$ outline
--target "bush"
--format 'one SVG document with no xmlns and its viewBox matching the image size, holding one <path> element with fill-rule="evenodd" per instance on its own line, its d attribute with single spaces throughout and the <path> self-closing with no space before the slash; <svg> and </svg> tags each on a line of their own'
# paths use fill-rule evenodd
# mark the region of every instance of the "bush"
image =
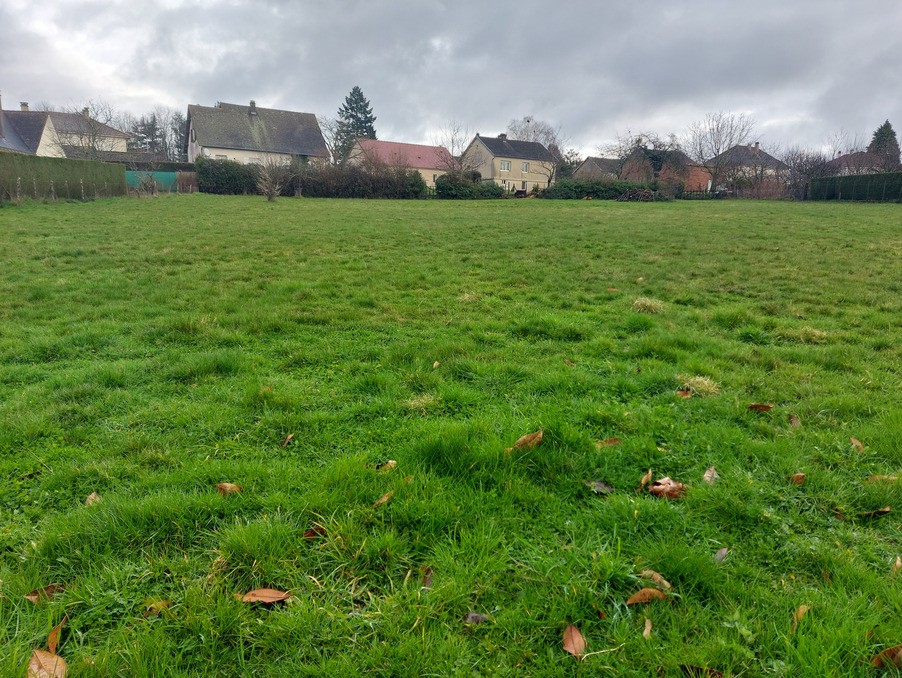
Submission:
<svg viewBox="0 0 902 678">
<path fill-rule="evenodd" d="M 888 202 L 902 202 L 902 172 L 828 177 L 812 180 L 810 184 L 809 199 L 816 200 L 838 200 Z"/>
<path fill-rule="evenodd" d="M 569 179 L 561 179 L 540 193 L 540 197 L 548 199 L 581 199 L 588 198 L 604 200 L 615 200 L 620 196 L 632 190 L 646 189 L 646 185 L 623 181 L 608 181 Z"/>
<path fill-rule="evenodd" d="M 407 168 L 373 164 L 336 166 L 316 163 L 303 165 L 296 178 L 286 189 L 291 194 L 313 197 L 377 199 L 381 198 L 404 199 L 418 199 L 426 196 L 427 190 L 425 182 L 418 171 Z"/>
<path fill-rule="evenodd" d="M 257 192 L 255 167 L 228 160 L 216 160 L 200 157 L 195 162 L 199 192 L 224 195 L 254 194 Z"/>
<path fill-rule="evenodd" d="M 443 199 L 463 199 L 467 200 L 478 199 L 498 199 L 504 195 L 504 189 L 499 185 L 491 181 L 482 182 L 477 179 L 479 173 L 460 173 L 454 172 L 440 176 L 436 181 L 436 197 Z"/>
<path fill-rule="evenodd" d="M 124 196 L 127 192 L 124 166 L 95 161 L 31 156 L 5 152 L 0 154 L 0 200 L 18 201 L 23 198 L 40 199 L 92 199 L 98 196 Z"/>
</svg>

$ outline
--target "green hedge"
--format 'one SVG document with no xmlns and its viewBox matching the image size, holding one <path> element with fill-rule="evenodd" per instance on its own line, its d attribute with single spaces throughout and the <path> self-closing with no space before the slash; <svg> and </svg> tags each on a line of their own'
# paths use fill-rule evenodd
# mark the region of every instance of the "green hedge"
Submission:
<svg viewBox="0 0 902 678">
<path fill-rule="evenodd" d="M 226 195 L 257 194 L 255 166 L 251 165 L 243 165 L 237 162 L 228 160 L 213 160 L 205 158 L 198 158 L 195 162 L 199 191 L 205 193 Z"/>
<path fill-rule="evenodd" d="M 450 173 L 438 177 L 436 181 L 436 197 L 442 199 L 498 199 L 504 195 L 504 189 L 499 185 L 491 181 L 473 181 L 473 175 Z"/>
<path fill-rule="evenodd" d="M 40 157 L 14 153 L 0 152 L 0 200 L 17 201 L 21 199 L 92 199 L 98 197 L 123 196 L 127 194 L 124 166 L 96 161 Z"/>
<path fill-rule="evenodd" d="M 884 202 L 902 202 L 902 172 L 829 177 L 812 180 L 809 187 L 809 200 L 838 200 Z"/>
<path fill-rule="evenodd" d="M 569 179 L 561 179 L 543 191 L 540 196 L 547 199 L 578 199 L 589 198 L 603 200 L 614 200 L 631 190 L 644 189 L 647 185 L 624 181 L 608 181 Z"/>
<path fill-rule="evenodd" d="M 413 169 L 376 164 L 359 165 L 347 164 L 341 166 L 313 163 L 300 166 L 295 178 L 282 193 L 312 197 L 337 198 L 391 199 L 419 199 L 427 196 L 427 187 L 420 173 Z"/>
</svg>

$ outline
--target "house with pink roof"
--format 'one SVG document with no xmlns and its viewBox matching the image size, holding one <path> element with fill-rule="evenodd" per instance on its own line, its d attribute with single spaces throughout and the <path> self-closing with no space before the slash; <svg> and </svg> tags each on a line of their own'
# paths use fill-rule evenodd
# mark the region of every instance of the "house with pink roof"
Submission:
<svg viewBox="0 0 902 678">
<path fill-rule="evenodd" d="M 377 140 L 362 138 L 356 141 L 349 155 L 348 162 L 355 164 L 373 164 L 412 169 L 419 172 L 428 187 L 434 187 L 437 178 L 458 167 L 458 163 L 446 148 L 439 146 L 434 146 Z"/>
</svg>

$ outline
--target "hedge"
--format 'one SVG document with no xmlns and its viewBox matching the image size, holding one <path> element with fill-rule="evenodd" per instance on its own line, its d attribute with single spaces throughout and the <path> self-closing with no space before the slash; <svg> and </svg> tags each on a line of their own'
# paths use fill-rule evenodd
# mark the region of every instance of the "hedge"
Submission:
<svg viewBox="0 0 902 678">
<path fill-rule="evenodd" d="M 548 199 L 580 199 L 589 198 L 603 200 L 614 200 L 632 190 L 645 189 L 647 185 L 624 181 L 610 181 L 567 179 L 561 179 L 540 193 L 540 197 Z"/>
<path fill-rule="evenodd" d="M 347 165 L 340 166 L 320 164 L 301 165 L 294 180 L 282 192 L 309 197 L 383 199 L 418 199 L 426 197 L 427 189 L 425 182 L 419 172 L 408 168 L 374 164 L 364 165 Z"/>
<path fill-rule="evenodd" d="M 257 192 L 255 170 L 253 165 L 243 165 L 237 162 L 228 160 L 213 160 L 205 158 L 197 158 L 195 165 L 199 192 L 224 195 L 254 194 Z"/>
<path fill-rule="evenodd" d="M 87 160 L 41 157 L 0 151 L 0 200 L 18 201 L 22 199 L 92 199 L 98 197 L 123 196 L 127 194 L 124 165 Z"/>
<path fill-rule="evenodd" d="M 465 174 L 450 173 L 438 177 L 436 181 L 436 197 L 442 199 L 498 199 L 504 195 L 504 188 L 492 181 L 473 181 L 473 177 Z"/>
<path fill-rule="evenodd" d="M 812 200 L 838 200 L 884 202 L 902 202 L 902 172 L 828 177 L 810 181 L 808 198 Z"/>
</svg>

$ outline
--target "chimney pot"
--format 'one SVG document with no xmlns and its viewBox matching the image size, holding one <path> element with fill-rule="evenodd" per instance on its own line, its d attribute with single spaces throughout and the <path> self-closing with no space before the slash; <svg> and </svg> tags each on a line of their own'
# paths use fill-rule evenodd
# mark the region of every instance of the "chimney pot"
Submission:
<svg viewBox="0 0 902 678">
<path fill-rule="evenodd" d="M 256 115 L 257 113 L 255 100 L 250 100 L 249 113 L 251 115 Z"/>
<path fill-rule="evenodd" d="M 89 117 L 89 109 L 88 107 L 84 107 L 81 112 L 84 117 Z"/>
<path fill-rule="evenodd" d="M 20 110 L 23 112 L 28 112 L 29 110 L 29 103 L 25 101 L 21 102 L 20 103 Z"/>
<path fill-rule="evenodd" d="M 508 140 L 507 139 L 507 137 L 506 133 L 502 133 L 498 135 L 498 139 L 504 141 Z"/>
</svg>

